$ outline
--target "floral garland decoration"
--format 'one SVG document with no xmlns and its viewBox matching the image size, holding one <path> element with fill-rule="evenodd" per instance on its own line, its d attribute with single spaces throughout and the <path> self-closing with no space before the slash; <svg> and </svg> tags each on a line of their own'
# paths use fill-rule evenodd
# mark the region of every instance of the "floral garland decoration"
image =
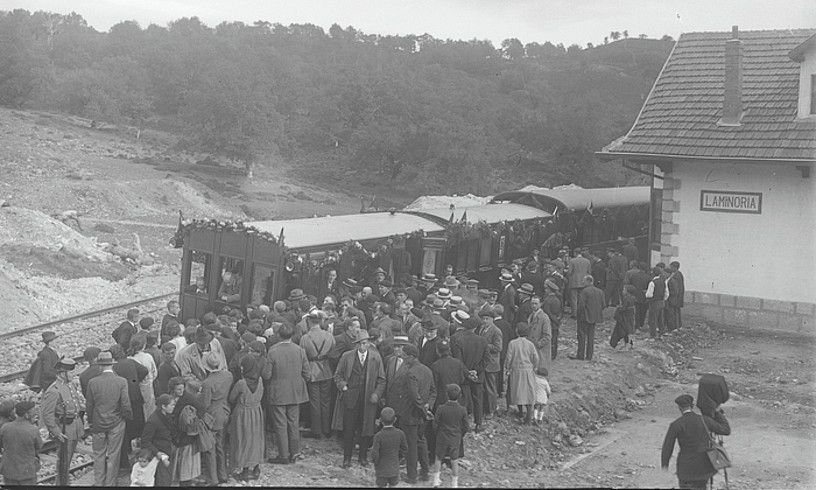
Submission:
<svg viewBox="0 0 816 490">
<path fill-rule="evenodd" d="M 175 248 L 181 248 L 185 237 L 192 231 L 222 231 L 241 232 L 264 239 L 277 246 L 280 239 L 272 233 L 260 230 L 252 226 L 247 225 L 241 221 L 237 221 L 210 219 L 180 219 L 176 232 L 169 242 Z"/>
<path fill-rule="evenodd" d="M 416 231 L 400 235 L 393 235 L 378 242 L 377 249 L 371 251 L 367 249 L 358 241 L 350 240 L 341 247 L 337 249 L 324 251 L 320 258 L 311 258 L 310 253 L 300 253 L 295 250 L 287 250 L 288 255 L 287 268 L 290 272 L 296 269 L 305 270 L 310 273 L 317 271 L 329 266 L 338 264 L 344 255 L 352 254 L 360 257 L 375 258 L 379 252 L 379 245 L 386 245 L 386 252 L 394 248 L 396 243 L 425 236 L 424 230 L 416 230 Z"/>
</svg>

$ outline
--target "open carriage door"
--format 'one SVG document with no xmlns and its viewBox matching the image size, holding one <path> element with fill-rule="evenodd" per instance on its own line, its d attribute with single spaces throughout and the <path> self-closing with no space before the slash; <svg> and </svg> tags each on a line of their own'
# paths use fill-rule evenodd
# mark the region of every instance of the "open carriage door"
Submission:
<svg viewBox="0 0 816 490">
<path fill-rule="evenodd" d="M 423 256 L 422 263 L 421 274 L 437 274 L 441 273 L 442 263 L 444 259 L 443 253 L 445 248 L 446 240 L 445 238 L 439 238 L 423 237 L 422 242 Z"/>
</svg>

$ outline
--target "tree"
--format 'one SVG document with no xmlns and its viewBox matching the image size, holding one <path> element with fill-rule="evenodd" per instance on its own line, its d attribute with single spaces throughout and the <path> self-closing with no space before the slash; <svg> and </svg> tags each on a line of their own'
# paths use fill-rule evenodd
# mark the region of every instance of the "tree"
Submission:
<svg viewBox="0 0 816 490">
<path fill-rule="evenodd" d="M 507 59 L 516 61 L 522 59 L 524 56 L 524 47 L 520 40 L 513 38 L 503 40 L 501 44 L 502 50 L 502 56 Z"/>
<path fill-rule="evenodd" d="M 619 31 L 613 31 L 610 33 L 610 37 L 614 40 L 618 40 L 619 39 L 621 35 Z"/>
<path fill-rule="evenodd" d="M 592 49 L 594 47 L 593 43 L 589 42 L 587 44 L 587 49 Z"/>
<path fill-rule="evenodd" d="M 638 37 L 640 39 L 646 39 L 647 37 L 647 35 L 645 34 L 639 34 Z"/>
<path fill-rule="evenodd" d="M 674 40 L 673 37 L 667 34 L 665 34 L 661 37 L 661 41 L 672 41 Z"/>
<path fill-rule="evenodd" d="M 629 34 L 628 35 L 628 30 L 624 30 L 622 33 L 624 38 L 628 38 Z"/>
<path fill-rule="evenodd" d="M 604 37 L 604 43 L 605 45 L 608 44 L 609 41 L 608 40 L 609 38 L 608 37 Z"/>
</svg>

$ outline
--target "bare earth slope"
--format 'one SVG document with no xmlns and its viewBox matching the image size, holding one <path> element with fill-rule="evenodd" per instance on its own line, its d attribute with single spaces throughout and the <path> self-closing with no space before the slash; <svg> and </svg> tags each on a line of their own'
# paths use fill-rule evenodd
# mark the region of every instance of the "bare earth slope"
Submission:
<svg viewBox="0 0 816 490">
<path fill-rule="evenodd" d="M 0 109 L 0 202 L 5 200 L 5 207 L 0 207 L 0 300 L 8 309 L 1 328 L 8 330 L 54 318 L 175 290 L 178 286 L 179 252 L 167 244 L 176 226 L 179 209 L 187 216 L 251 219 L 349 213 L 359 210 L 359 198 L 286 179 L 286 168 L 262 168 L 251 182 L 230 167 L 196 164 L 205 158 L 174 150 L 174 136 L 146 130 L 138 142 L 130 132 L 111 127 L 91 128 L 88 120 L 57 114 Z M 126 252 L 142 249 L 145 267 L 125 263 L 105 252 L 113 243 Z M 76 215 L 79 221 L 55 219 L 58 214 Z"/>
</svg>

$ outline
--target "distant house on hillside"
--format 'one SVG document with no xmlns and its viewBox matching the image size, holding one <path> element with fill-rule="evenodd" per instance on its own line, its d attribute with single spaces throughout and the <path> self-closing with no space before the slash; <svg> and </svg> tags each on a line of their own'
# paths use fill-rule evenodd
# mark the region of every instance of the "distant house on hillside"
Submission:
<svg viewBox="0 0 816 490">
<path fill-rule="evenodd" d="M 815 334 L 816 298 L 816 185 L 812 174 L 816 158 L 816 29 L 778 30 L 739 32 L 735 26 L 731 32 L 684 33 L 676 44 L 630 132 L 597 153 L 601 159 L 622 161 L 624 165 L 653 176 L 652 263 L 678 260 L 686 278 L 686 304 L 691 311 L 714 321 L 760 329 L 775 329 Z"/>
</svg>

